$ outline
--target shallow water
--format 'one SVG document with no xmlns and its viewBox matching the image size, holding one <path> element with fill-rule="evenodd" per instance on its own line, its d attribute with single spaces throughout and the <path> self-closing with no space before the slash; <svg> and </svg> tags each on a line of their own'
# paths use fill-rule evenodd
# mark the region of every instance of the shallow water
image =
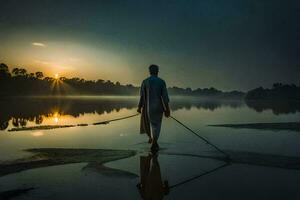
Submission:
<svg viewBox="0 0 300 200">
<path fill-rule="evenodd" d="M 137 151 L 137 155 L 133 157 L 106 163 L 105 166 L 129 172 L 138 176 L 111 176 L 91 170 L 85 169 L 86 163 L 64 165 L 35 169 L 0 177 L 0 192 L 19 188 L 36 187 L 36 189 L 16 198 L 20 199 L 63 199 L 67 198 L 78 199 L 141 199 L 141 195 L 149 195 L 150 191 L 157 191 L 156 195 L 164 195 L 164 199 L 201 199 L 300 199 L 298 188 L 300 177 L 300 170 L 292 170 L 270 167 L 234 163 L 202 176 L 201 174 L 222 166 L 224 162 L 210 158 L 200 158 L 195 155 L 222 156 L 218 152 L 190 133 L 171 119 L 164 119 L 162 130 L 159 142 L 162 149 L 157 158 L 149 156 L 149 147 L 146 136 L 139 134 L 139 117 L 132 118 L 114 122 L 104 125 L 46 130 L 8 132 L 9 128 L 26 126 L 47 125 L 58 125 L 88 123 L 93 123 L 130 115 L 136 113 L 137 97 L 82 97 L 44 98 L 18 98 L 1 100 L 0 133 L 0 161 L 5 162 L 31 155 L 21 150 L 31 148 L 86 148 L 129 149 Z M 234 129 L 222 127 L 209 127 L 210 124 L 274 122 L 300 122 L 299 102 L 285 103 L 278 103 L 230 101 L 214 101 L 206 99 L 172 97 L 172 115 L 183 122 L 222 149 L 239 152 L 253 152 L 263 154 L 300 157 L 300 132 L 282 130 L 278 131 L 246 129 Z M 145 159 L 149 161 L 152 171 L 146 175 L 148 181 L 159 185 L 166 181 L 171 189 L 167 193 L 165 188 L 157 188 L 148 186 L 140 193 L 136 185 L 141 182 L 141 168 Z M 201 176 L 188 182 L 183 182 L 197 176 Z M 171 187 L 182 182 L 179 186 Z"/>
</svg>

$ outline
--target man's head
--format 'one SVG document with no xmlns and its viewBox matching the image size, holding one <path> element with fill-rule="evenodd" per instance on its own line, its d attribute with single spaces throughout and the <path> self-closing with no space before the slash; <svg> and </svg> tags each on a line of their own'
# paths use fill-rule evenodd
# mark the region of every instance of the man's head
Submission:
<svg viewBox="0 0 300 200">
<path fill-rule="evenodd" d="M 149 69 L 150 75 L 158 75 L 159 69 L 160 68 L 156 65 L 153 64 L 149 66 Z"/>
</svg>

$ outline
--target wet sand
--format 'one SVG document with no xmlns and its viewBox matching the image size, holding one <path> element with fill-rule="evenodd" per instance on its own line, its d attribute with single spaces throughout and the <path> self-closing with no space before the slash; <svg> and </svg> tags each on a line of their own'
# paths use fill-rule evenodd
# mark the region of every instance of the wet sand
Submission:
<svg viewBox="0 0 300 200">
<path fill-rule="evenodd" d="M 32 190 L 36 189 L 34 188 L 23 188 L 25 189 L 20 189 L 10 190 L 2 192 L 0 192 L 0 199 L 7 200 L 12 199 L 27 193 L 31 191 Z"/>
<path fill-rule="evenodd" d="M 88 163 L 85 169 L 93 169 L 97 171 L 103 171 L 106 173 L 111 174 L 115 171 L 118 175 L 122 174 L 126 174 L 126 172 L 122 173 L 121 171 L 116 172 L 116 170 L 110 169 L 102 165 L 107 162 L 130 157 L 135 155 L 137 152 L 130 150 L 121 150 L 99 149 L 77 149 L 55 148 L 40 148 L 38 149 L 30 149 L 24 150 L 34 154 L 31 156 L 26 158 L 0 164 L 0 177 L 3 176 L 19 172 L 26 170 L 44 167 L 60 165 L 78 163 Z"/>
</svg>

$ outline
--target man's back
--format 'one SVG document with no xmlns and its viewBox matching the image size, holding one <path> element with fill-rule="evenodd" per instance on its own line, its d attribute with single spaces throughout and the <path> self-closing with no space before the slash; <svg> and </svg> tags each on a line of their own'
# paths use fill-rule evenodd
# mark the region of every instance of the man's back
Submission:
<svg viewBox="0 0 300 200">
<path fill-rule="evenodd" d="M 158 77 L 152 75 L 143 81 L 142 86 L 145 91 L 149 108 L 149 113 L 162 113 L 164 110 L 164 104 L 168 103 L 170 101 L 169 100 L 167 92 L 166 85 L 165 81 Z"/>
</svg>

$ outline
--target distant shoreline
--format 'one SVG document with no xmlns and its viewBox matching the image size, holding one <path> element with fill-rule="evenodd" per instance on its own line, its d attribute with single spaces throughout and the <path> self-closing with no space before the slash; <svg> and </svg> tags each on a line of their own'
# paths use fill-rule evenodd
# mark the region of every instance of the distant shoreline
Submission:
<svg viewBox="0 0 300 200">
<path fill-rule="evenodd" d="M 8 66 L 4 63 L 0 63 L 0 98 L 3 97 L 47 97 L 78 96 L 90 96 L 88 97 L 97 96 L 126 96 L 126 97 L 139 95 L 140 87 L 130 84 L 122 84 L 118 81 L 114 82 L 107 80 L 97 79 L 99 80 L 87 80 L 77 77 L 70 78 L 64 77 L 44 77 L 43 72 L 30 73 L 24 68 L 14 68 L 10 71 Z M 258 100 L 300 100 L 300 86 L 293 84 L 274 83 L 271 88 L 267 88 L 259 87 L 247 92 L 239 91 L 238 90 L 224 91 L 212 87 L 206 88 L 197 88 L 193 89 L 189 87 L 185 88 L 175 86 L 167 88 L 170 96 L 181 96 L 214 99 L 235 99 Z"/>
</svg>

